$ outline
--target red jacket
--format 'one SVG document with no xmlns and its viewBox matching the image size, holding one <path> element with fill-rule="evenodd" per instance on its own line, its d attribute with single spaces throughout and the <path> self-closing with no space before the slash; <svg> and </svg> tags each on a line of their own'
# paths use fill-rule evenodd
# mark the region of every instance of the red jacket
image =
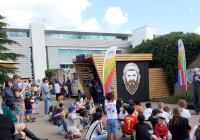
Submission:
<svg viewBox="0 0 200 140">
<path fill-rule="evenodd" d="M 161 125 L 163 126 L 161 127 L 158 122 L 155 126 L 154 130 L 154 134 L 159 138 L 160 137 L 165 137 L 163 136 L 167 137 L 168 135 L 168 129 L 165 124 Z"/>
<path fill-rule="evenodd" d="M 61 89 L 61 92 L 65 92 L 65 88 L 63 86 Z"/>
</svg>

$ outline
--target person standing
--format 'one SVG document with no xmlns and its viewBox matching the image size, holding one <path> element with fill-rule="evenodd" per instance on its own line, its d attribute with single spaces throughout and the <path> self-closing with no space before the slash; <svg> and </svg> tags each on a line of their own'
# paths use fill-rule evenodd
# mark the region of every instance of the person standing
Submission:
<svg viewBox="0 0 200 140">
<path fill-rule="evenodd" d="M 47 83 L 48 83 L 48 79 L 46 76 L 43 80 L 43 82 L 41 86 L 41 90 L 43 95 L 42 95 L 45 105 L 44 114 L 45 112 L 45 117 L 49 116 L 48 115 L 49 109 L 51 105 L 50 104 L 51 94 L 50 96 L 50 91 L 52 88 L 50 85 L 48 88 Z"/>
<path fill-rule="evenodd" d="M 98 97 L 98 102 L 97 100 L 98 104 L 99 106 L 102 100 L 103 93 L 103 89 L 100 81 L 99 80 L 95 87 Z"/>
<path fill-rule="evenodd" d="M 55 80 L 55 89 L 56 99 L 58 102 L 58 96 L 60 96 L 60 87 L 57 80 L 56 82 Z"/>
<path fill-rule="evenodd" d="M 192 80 L 190 81 L 188 80 L 189 83 L 193 83 L 194 84 L 193 89 L 193 96 L 194 102 L 195 112 L 191 114 L 194 115 L 200 115 L 200 78 L 199 69 L 197 68 L 196 67 L 193 71 L 194 74 Z"/>
<path fill-rule="evenodd" d="M 70 80 L 69 78 L 67 84 L 68 90 L 68 94 L 69 100 L 71 95 L 72 97 L 72 93 Z"/>
<path fill-rule="evenodd" d="M 91 79 L 89 81 L 89 86 L 90 96 L 92 96 L 94 100 L 95 87 L 95 85 L 94 76 L 91 76 Z"/>
<path fill-rule="evenodd" d="M 65 100 L 65 93 L 66 91 L 64 87 L 64 84 L 63 84 L 60 90 L 61 90 L 62 95 L 64 100 Z"/>
<path fill-rule="evenodd" d="M 14 81 L 11 88 L 12 91 L 14 96 L 14 106 L 17 119 L 16 125 L 17 124 L 18 124 L 20 119 L 21 111 L 22 104 L 21 103 L 21 96 L 25 90 L 25 87 L 22 87 L 21 93 L 19 87 L 18 88 L 18 83 L 20 83 L 20 78 L 22 78 L 18 75 L 14 75 L 13 78 Z"/>
</svg>

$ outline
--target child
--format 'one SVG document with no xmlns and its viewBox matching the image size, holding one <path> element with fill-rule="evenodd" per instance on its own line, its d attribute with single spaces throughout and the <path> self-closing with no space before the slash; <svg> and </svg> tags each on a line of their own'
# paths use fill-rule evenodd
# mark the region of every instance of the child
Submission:
<svg viewBox="0 0 200 140">
<path fill-rule="evenodd" d="M 34 92 L 38 91 L 36 84 L 34 84 L 33 89 L 34 87 Z"/>
<path fill-rule="evenodd" d="M 120 111 L 121 106 L 122 108 L 123 101 L 120 97 L 119 99 L 118 97 L 116 106 L 117 110 L 117 114 L 119 115 Z"/>
<path fill-rule="evenodd" d="M 158 109 L 163 112 L 160 114 L 163 114 L 165 117 L 165 122 L 167 125 L 168 127 L 169 123 L 169 120 L 167 116 L 168 116 L 166 112 L 162 109 L 164 109 L 164 103 L 163 102 L 159 102 L 158 105 Z"/>
<path fill-rule="evenodd" d="M 62 115 L 58 125 L 58 130 L 60 134 L 65 136 L 65 138 L 68 138 L 67 123 L 67 121 L 68 113 L 64 114 L 66 115 Z"/>
<path fill-rule="evenodd" d="M 149 130 L 152 130 L 152 126 L 151 128 L 150 125 L 146 123 L 144 123 L 145 119 L 145 118 L 143 114 L 139 114 L 141 115 L 138 115 L 137 120 L 138 118 L 139 123 L 136 123 L 133 128 L 134 130 L 135 132 L 136 130 L 136 140 L 150 140 L 152 139 L 157 140 L 157 139 L 156 135 L 151 135 L 149 132 Z"/>
<path fill-rule="evenodd" d="M 154 133 L 157 137 L 159 139 L 167 139 L 171 140 L 172 137 L 170 133 L 168 133 L 168 129 L 166 125 L 165 124 L 165 116 L 166 115 L 162 114 L 158 117 L 158 122 L 155 126 Z"/>
<path fill-rule="evenodd" d="M 52 114 L 54 111 L 54 106 L 50 106 L 50 108 L 48 114 L 48 121 L 52 121 Z"/>
<path fill-rule="evenodd" d="M 134 140 L 133 133 L 133 129 L 134 123 L 135 125 L 138 121 L 136 117 L 132 115 L 135 114 L 135 108 L 131 106 L 130 105 L 127 109 L 128 115 L 125 116 L 124 121 L 125 122 L 121 122 L 122 134 L 123 132 L 122 138 L 125 138 L 126 137 L 125 134 L 130 135 L 131 135 L 131 140 Z"/>
<path fill-rule="evenodd" d="M 76 126 L 76 120 L 79 119 L 83 120 L 83 118 L 79 116 L 76 116 L 75 111 L 76 113 L 75 108 L 74 106 L 70 106 L 68 109 L 69 113 L 68 118 L 68 131 L 72 131 L 70 133 L 70 139 L 73 139 L 73 136 L 75 136 L 79 138 L 81 137 L 81 135 L 80 131 Z"/>
<path fill-rule="evenodd" d="M 91 104 L 90 101 L 86 101 L 86 103 L 85 107 L 87 111 L 90 111 Z"/>
<path fill-rule="evenodd" d="M 20 121 L 18 122 L 23 124 L 23 120 L 25 111 L 25 106 L 24 99 L 23 95 L 21 98 L 22 108 L 20 116 Z"/>
<path fill-rule="evenodd" d="M 143 113 L 143 114 L 145 117 L 145 121 L 148 121 L 150 116 L 151 116 L 152 112 L 152 108 L 151 103 L 146 103 L 146 108 Z"/>
<path fill-rule="evenodd" d="M 32 103 L 32 117 L 35 118 L 34 115 L 35 114 L 36 116 L 36 109 L 35 105 L 34 96 L 32 94 L 32 98 L 31 96 L 30 100 Z"/>
<path fill-rule="evenodd" d="M 64 109 L 64 105 L 65 104 L 61 103 L 59 105 L 59 109 L 60 107 L 63 111 Z"/>
<path fill-rule="evenodd" d="M 35 96 L 35 101 L 36 113 L 39 114 L 39 99 L 40 99 L 39 95 L 39 91 L 37 91 L 36 90 L 35 94 L 34 98 Z"/>
<path fill-rule="evenodd" d="M 61 103 L 63 103 L 63 100 L 64 98 L 61 94 L 58 98 L 58 102 Z"/>
<path fill-rule="evenodd" d="M 143 111 L 141 107 L 141 102 L 140 101 L 136 101 L 135 104 L 137 104 L 133 106 L 136 108 L 136 115 L 144 114 L 143 113 Z"/>
<path fill-rule="evenodd" d="M 52 119 L 53 119 L 57 112 L 58 107 L 56 106 L 55 105 L 52 113 Z"/>
<path fill-rule="evenodd" d="M 90 96 L 89 100 L 91 104 L 91 108 L 95 108 L 94 103 L 92 96 Z"/>
<path fill-rule="evenodd" d="M 123 121 L 122 118 L 122 116 L 124 108 L 124 103 L 123 103 L 120 108 L 119 111 L 118 118 L 120 122 Z"/>
<path fill-rule="evenodd" d="M 111 138 L 111 133 L 113 133 L 114 140 L 117 140 L 118 129 L 117 114 L 116 105 L 116 101 L 114 99 L 114 95 L 111 93 L 107 93 L 106 99 L 108 100 L 105 100 L 105 110 L 107 114 L 107 134 L 108 140 L 112 139 Z"/>
<path fill-rule="evenodd" d="M 169 105 L 165 105 L 164 108 L 164 110 L 167 114 L 169 120 L 173 119 L 172 118 L 172 114 L 170 110 L 170 106 Z"/>
<path fill-rule="evenodd" d="M 120 117 L 120 121 L 124 121 L 124 118 L 127 114 L 128 116 L 127 109 L 127 108 L 130 106 L 126 105 L 125 105 L 122 112 L 121 111 Z"/>
<path fill-rule="evenodd" d="M 156 108 L 154 110 L 153 108 L 152 114 L 153 115 L 149 117 L 149 121 L 150 121 L 153 127 L 154 130 L 155 126 L 158 122 L 158 118 L 160 114 L 161 113 L 163 112 Z"/>
<path fill-rule="evenodd" d="M 31 94 L 34 94 L 34 88 L 32 83 L 31 86 Z"/>
<path fill-rule="evenodd" d="M 61 92 L 63 97 L 64 97 L 64 101 L 65 99 L 65 93 L 66 91 L 63 84 L 62 87 L 60 89 Z"/>
<path fill-rule="evenodd" d="M 26 92 L 25 105 L 26 113 L 26 117 L 25 115 L 26 122 L 28 122 L 27 117 L 28 114 L 30 118 L 30 121 L 31 123 L 36 121 L 32 118 L 32 104 L 30 100 L 30 98 L 33 96 L 29 93 L 31 92 Z"/>
<path fill-rule="evenodd" d="M 103 129 L 106 130 L 107 130 L 107 117 L 108 116 L 104 115 L 101 120 L 102 126 L 103 124 Z M 97 107 L 96 110 L 96 112 L 99 112 L 103 114 L 103 108 L 101 107 Z"/>
<path fill-rule="evenodd" d="M 191 117 L 191 116 L 188 110 L 184 109 L 187 107 L 187 102 L 186 101 L 181 99 L 181 100 L 178 101 L 178 105 L 182 108 L 181 116 L 185 118 L 190 119 Z"/>
<path fill-rule="evenodd" d="M 90 124 L 91 121 L 90 120 L 88 113 L 88 111 L 81 111 L 80 116 L 84 119 L 80 121 L 80 123 L 83 127 L 84 128 L 88 128 Z"/>
<path fill-rule="evenodd" d="M 59 121 L 60 121 L 61 115 L 65 114 L 64 113 L 62 109 L 60 107 L 59 109 L 58 107 L 57 112 L 53 119 L 54 121 L 54 125 L 58 125 Z"/>
</svg>

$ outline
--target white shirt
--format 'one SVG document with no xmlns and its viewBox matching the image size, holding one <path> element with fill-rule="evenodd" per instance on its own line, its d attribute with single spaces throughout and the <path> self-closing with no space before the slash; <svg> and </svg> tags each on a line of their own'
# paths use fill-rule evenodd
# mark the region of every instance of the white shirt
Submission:
<svg viewBox="0 0 200 140">
<path fill-rule="evenodd" d="M 143 110 L 143 115 L 145 116 L 145 120 L 148 120 L 152 113 L 152 109 L 150 108 L 145 108 L 144 112 Z"/>
<path fill-rule="evenodd" d="M 107 114 L 107 119 L 117 119 L 118 118 L 117 113 L 116 106 L 116 102 L 114 99 L 113 102 L 108 102 L 108 100 L 105 100 L 105 110 Z"/>
<path fill-rule="evenodd" d="M 163 114 L 165 117 L 165 123 L 168 124 L 169 122 L 168 115 L 165 111 L 161 111 L 164 112 L 159 114 Z"/>
<path fill-rule="evenodd" d="M 29 84 L 28 87 L 29 85 L 29 90 L 31 90 L 31 83 L 29 83 Z"/>
<path fill-rule="evenodd" d="M 191 116 L 188 110 L 184 109 L 182 109 L 181 116 L 185 118 L 191 118 Z"/>
<path fill-rule="evenodd" d="M 56 95 L 58 93 L 60 93 L 60 88 L 57 82 L 55 85 L 55 91 Z"/>
<path fill-rule="evenodd" d="M 172 118 L 172 116 L 171 112 L 167 112 L 168 118 L 170 121 Z"/>
</svg>

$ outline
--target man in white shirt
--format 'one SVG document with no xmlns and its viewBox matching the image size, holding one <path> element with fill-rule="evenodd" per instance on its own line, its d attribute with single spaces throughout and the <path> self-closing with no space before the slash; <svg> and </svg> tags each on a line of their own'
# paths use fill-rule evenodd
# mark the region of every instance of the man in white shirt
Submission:
<svg viewBox="0 0 200 140">
<path fill-rule="evenodd" d="M 58 81 L 56 81 L 55 84 L 55 89 L 56 99 L 58 102 L 58 98 L 61 94 L 60 91 L 60 87 L 58 83 Z"/>
<path fill-rule="evenodd" d="M 152 112 L 152 108 L 151 103 L 146 103 L 146 107 L 144 111 L 143 112 L 144 117 L 145 115 L 145 120 L 148 121 L 150 116 L 151 116 Z"/>
<path fill-rule="evenodd" d="M 163 110 L 164 108 L 164 103 L 163 102 L 159 102 L 158 105 L 158 109 L 164 113 L 159 113 L 161 114 L 159 115 L 163 114 L 165 117 L 165 122 L 168 126 L 169 122 L 169 121 L 167 113 Z"/>
</svg>

